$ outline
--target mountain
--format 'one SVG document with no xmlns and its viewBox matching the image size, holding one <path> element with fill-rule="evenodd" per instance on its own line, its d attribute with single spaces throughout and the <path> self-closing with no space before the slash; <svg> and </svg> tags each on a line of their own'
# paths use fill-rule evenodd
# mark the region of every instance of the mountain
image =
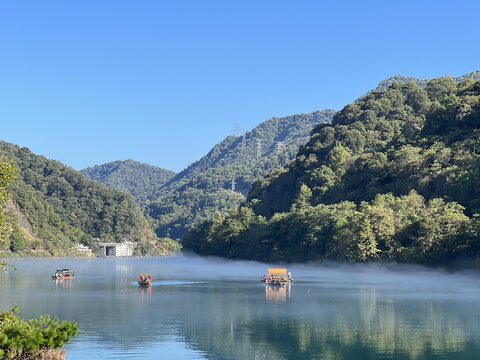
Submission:
<svg viewBox="0 0 480 360">
<path fill-rule="evenodd" d="M 237 206 L 243 201 L 253 182 L 276 169 L 281 168 L 293 159 L 300 145 L 308 140 L 308 136 L 313 127 L 322 123 L 329 123 L 335 112 L 332 109 L 305 114 L 301 114 L 284 117 L 275 117 L 267 120 L 256 127 L 251 131 L 238 136 L 228 136 L 225 140 L 214 146 L 208 154 L 172 178 L 157 191 L 155 199 L 146 206 L 145 212 L 153 223 L 158 236 L 180 239 L 190 227 L 218 215 L 225 213 L 227 209 Z"/>
<path fill-rule="evenodd" d="M 422 87 L 426 86 L 431 79 L 423 79 L 419 78 L 400 75 L 395 75 L 380 82 L 376 88 L 371 91 L 379 91 L 388 90 L 389 87 L 395 83 L 401 83 L 406 84 L 410 82 L 413 82 Z M 459 83 L 463 81 L 468 79 L 472 79 L 476 81 L 480 80 L 480 70 L 479 70 L 457 77 L 453 77 L 451 78 L 454 82 Z M 446 77 L 450 77 L 447 74 Z"/>
<path fill-rule="evenodd" d="M 137 203 L 141 204 L 151 198 L 153 193 L 175 175 L 175 172 L 128 159 L 124 161 L 116 161 L 94 166 L 81 170 L 81 173 L 89 178 L 106 184 L 107 186 L 132 195 Z"/>
<path fill-rule="evenodd" d="M 176 244 L 164 239 L 158 239 L 152 231 L 142 212 L 135 204 L 134 200 L 131 196 L 84 177 L 81 173 L 57 161 L 36 155 L 26 148 L 0 141 L 0 158 L 15 165 L 17 175 L 10 185 L 9 201 L 6 208 L 5 221 L 0 239 L 6 239 L 0 243 L 0 250 L 11 250 L 15 252 L 48 253 L 55 255 L 78 254 L 73 250 L 76 243 L 81 243 L 96 249 L 100 240 L 119 242 L 127 238 L 137 243 L 136 250 L 137 254 L 164 254 L 176 249 Z"/>
<path fill-rule="evenodd" d="M 478 258 L 480 254 L 480 144 L 480 82 L 469 79 L 460 82 L 448 77 L 429 80 L 424 87 L 413 82 L 392 84 L 387 90 L 374 91 L 340 110 L 329 124 L 320 124 L 312 131 L 309 142 L 299 150 L 293 162 L 255 183 L 247 197 L 247 202 L 223 217 L 217 217 L 191 230 L 182 241 L 183 246 L 200 254 L 265 261 L 308 261 L 325 259 L 355 261 L 368 261 L 375 260 L 437 264 Z"/>
</svg>

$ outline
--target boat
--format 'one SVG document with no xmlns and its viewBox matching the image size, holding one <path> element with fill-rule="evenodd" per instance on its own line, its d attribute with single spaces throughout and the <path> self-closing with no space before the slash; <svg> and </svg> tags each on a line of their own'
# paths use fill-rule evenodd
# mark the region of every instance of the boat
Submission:
<svg viewBox="0 0 480 360">
<path fill-rule="evenodd" d="M 73 269 L 59 269 L 58 271 L 57 269 L 54 275 L 52 275 L 52 279 L 73 279 L 74 277 L 74 273 L 75 273 Z"/>
<path fill-rule="evenodd" d="M 139 278 L 138 281 L 139 285 L 151 285 L 151 274 L 139 274 Z"/>
<path fill-rule="evenodd" d="M 292 277 L 290 272 L 287 273 L 287 269 L 285 268 L 270 268 L 269 267 L 267 275 L 266 273 L 261 280 L 263 283 L 271 285 L 283 286 L 286 284 L 292 283 L 293 281 L 293 277 Z"/>
</svg>

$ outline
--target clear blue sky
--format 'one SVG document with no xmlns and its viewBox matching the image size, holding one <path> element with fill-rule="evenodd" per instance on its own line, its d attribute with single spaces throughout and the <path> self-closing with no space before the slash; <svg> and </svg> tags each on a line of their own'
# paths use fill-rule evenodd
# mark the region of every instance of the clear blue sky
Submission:
<svg viewBox="0 0 480 360">
<path fill-rule="evenodd" d="M 206 154 L 212 146 L 234 132 L 234 122 L 249 130 L 268 118 L 328 108 L 339 109 L 375 86 L 383 79 L 396 74 L 420 77 L 457 76 L 480 69 L 479 24 L 480 5 L 478 1 L 286 1 L 279 0 L 231 1 L 146 1 L 38 1 L 5 1 L 0 3 L 0 139 L 28 147 L 35 153 L 59 160 L 77 169 L 116 160 L 133 159 L 172 170 L 179 171 Z"/>
</svg>

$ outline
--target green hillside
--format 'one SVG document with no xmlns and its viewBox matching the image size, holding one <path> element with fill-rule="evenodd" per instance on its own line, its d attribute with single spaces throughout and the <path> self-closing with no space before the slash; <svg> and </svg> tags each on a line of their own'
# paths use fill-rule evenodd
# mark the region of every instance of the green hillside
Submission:
<svg viewBox="0 0 480 360">
<path fill-rule="evenodd" d="M 323 123 L 329 123 L 335 112 L 331 109 L 307 114 L 270 118 L 250 131 L 240 136 L 230 136 L 216 146 L 205 156 L 175 176 L 163 186 L 159 190 L 156 194 L 156 199 L 146 206 L 145 213 L 150 217 L 158 236 L 180 239 L 191 226 L 199 224 L 205 220 L 213 218 L 217 211 L 223 214 L 227 209 L 237 206 L 243 201 L 253 182 L 274 170 L 282 167 L 293 159 L 300 145 L 308 140 L 309 133 L 314 126 Z M 234 180 L 234 190 L 232 190 L 232 180 Z"/>
<path fill-rule="evenodd" d="M 312 131 L 310 140 L 298 153 L 294 162 L 255 183 L 247 198 L 247 203 L 227 215 L 202 224 L 187 234 L 183 241 L 183 246 L 201 254 L 269 261 L 300 261 L 330 259 L 356 261 L 381 260 L 436 264 L 468 258 L 473 260 L 480 255 L 480 186 L 480 83 L 470 79 L 461 82 L 446 77 L 430 80 L 424 88 L 414 82 L 393 84 L 387 91 L 375 91 L 348 105 L 334 116 L 331 124 L 321 124 Z"/>
<path fill-rule="evenodd" d="M 143 214 L 131 196 L 86 178 L 80 173 L 62 163 L 33 154 L 29 149 L 0 141 L 0 156 L 15 165 L 17 176 L 10 185 L 9 200 L 6 207 L 5 223 L 2 229 L 4 241 L 0 244 L 0 250 L 27 253 L 51 254 L 55 255 L 76 254 L 73 250 L 75 243 L 82 243 L 95 249 L 99 240 L 119 242 L 124 238 L 128 238 L 137 243 L 136 252 L 141 253 L 166 253 L 175 249 L 175 245 L 165 240 L 158 240 L 150 228 Z"/>
<path fill-rule="evenodd" d="M 413 77 L 399 75 L 395 75 L 380 82 L 376 88 L 371 91 L 380 91 L 387 90 L 395 83 L 401 83 L 406 84 L 412 82 L 416 83 L 418 86 L 422 87 L 426 86 L 431 79 L 424 79 Z M 457 77 L 453 77 L 451 78 L 454 82 L 459 83 L 463 81 L 468 79 L 472 79 L 476 81 L 480 80 L 480 70 L 479 70 Z"/>
<path fill-rule="evenodd" d="M 124 161 L 116 161 L 83 169 L 80 172 L 89 178 L 106 184 L 107 186 L 132 195 L 138 204 L 143 204 L 146 200 L 151 198 L 153 193 L 174 176 L 174 172 L 129 159 Z"/>
</svg>

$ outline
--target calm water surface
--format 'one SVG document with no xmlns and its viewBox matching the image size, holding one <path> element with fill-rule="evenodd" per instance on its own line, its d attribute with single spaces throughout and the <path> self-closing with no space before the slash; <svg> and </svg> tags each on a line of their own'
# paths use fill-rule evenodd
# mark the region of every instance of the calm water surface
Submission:
<svg viewBox="0 0 480 360">
<path fill-rule="evenodd" d="M 176 256 L 162 259 L 23 259 L 9 260 L 20 269 L 0 277 L 0 310 L 5 311 L 19 304 L 20 315 L 26 319 L 48 313 L 63 320 L 75 320 L 80 332 L 65 346 L 68 359 L 459 359 L 480 359 L 480 277 L 478 273 L 451 274 L 419 268 L 341 265 L 289 266 L 296 282 L 290 287 L 278 289 L 258 283 L 268 265 L 249 262 L 232 262 Z M 49 279 L 55 269 L 69 267 L 76 269 L 76 278 L 69 281 L 57 281 Z M 148 289 L 139 288 L 136 281 L 140 272 L 152 273 L 154 285 Z"/>
</svg>

